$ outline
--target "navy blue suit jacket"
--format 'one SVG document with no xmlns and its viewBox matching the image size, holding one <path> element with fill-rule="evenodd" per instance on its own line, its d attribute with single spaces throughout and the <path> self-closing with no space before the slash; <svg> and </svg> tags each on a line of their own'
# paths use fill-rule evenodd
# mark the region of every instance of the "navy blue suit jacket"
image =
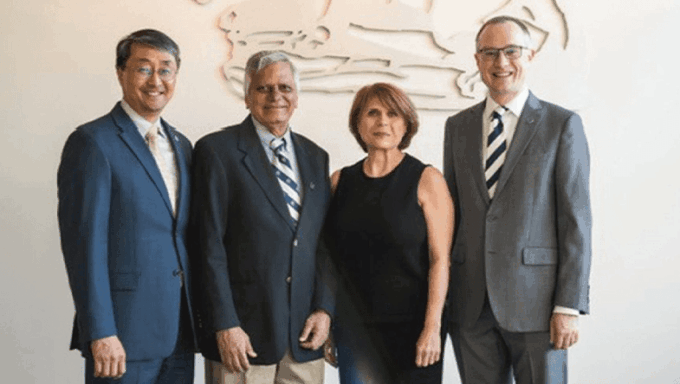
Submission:
<svg viewBox="0 0 680 384">
<path fill-rule="evenodd" d="M 323 274 L 328 269 L 321 264 L 328 260 L 324 252 L 316 252 L 330 197 L 328 153 L 300 134 L 292 133 L 304 194 L 297 228 L 292 224 L 282 191 L 249 115 L 241 124 L 207 135 L 196 143 L 193 166 L 192 230 L 196 230 L 197 245 L 196 264 L 200 266 L 200 288 L 195 298 L 203 301 L 201 313 L 205 332 L 201 348 L 204 355 L 211 360 L 220 361 L 214 332 L 239 326 L 249 335 L 251 343 L 258 356 L 250 361 L 255 364 L 272 364 L 280 362 L 288 347 L 296 360 L 302 362 L 322 357 L 322 350 L 312 351 L 300 348 L 298 339 L 307 318 L 315 309 L 323 309 L 330 313 L 333 308 L 333 295 Z"/>
<path fill-rule="evenodd" d="M 63 252 L 76 311 L 71 349 L 79 348 L 86 357 L 90 354 L 90 341 L 116 334 L 124 346 L 128 360 L 163 358 L 171 354 L 177 342 L 180 316 L 181 294 L 188 294 L 189 278 L 188 260 L 185 236 L 187 227 L 190 190 L 190 168 L 191 143 L 163 120 L 162 125 L 172 144 L 176 156 L 179 178 L 177 214 L 174 218 L 166 187 L 152 154 L 137 128 L 118 103 L 109 114 L 79 127 L 69 136 L 64 148 L 58 174 L 58 214 Z M 187 284 L 180 284 L 183 274 Z"/>
</svg>

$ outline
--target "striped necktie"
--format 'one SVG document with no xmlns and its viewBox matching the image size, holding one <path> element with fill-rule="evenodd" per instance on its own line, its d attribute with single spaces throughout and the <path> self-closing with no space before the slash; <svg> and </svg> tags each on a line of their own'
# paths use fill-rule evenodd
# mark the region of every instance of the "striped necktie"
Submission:
<svg viewBox="0 0 680 384">
<path fill-rule="evenodd" d="M 487 139 L 487 148 L 485 166 L 485 172 L 486 184 L 490 198 L 493 198 L 497 184 L 502 168 L 505 159 L 507 147 L 506 133 L 503 127 L 502 115 L 507 109 L 504 107 L 500 107 L 493 111 L 491 126 L 493 127 Z"/>
<path fill-rule="evenodd" d="M 286 141 L 282 138 L 275 138 L 270 143 L 270 147 L 274 154 L 274 158 L 272 164 L 277 179 L 283 191 L 284 196 L 293 224 L 297 225 L 300 209 L 300 202 L 299 186 L 289 160 L 286 156 Z"/>
<path fill-rule="evenodd" d="M 148 131 L 145 138 L 151 152 L 156 162 L 166 187 L 169 197 L 174 215 L 176 215 L 177 203 L 176 199 L 177 193 L 178 176 L 175 169 L 169 166 L 166 161 L 161 152 L 159 140 L 163 140 L 160 137 L 160 127 L 154 124 Z"/>
</svg>

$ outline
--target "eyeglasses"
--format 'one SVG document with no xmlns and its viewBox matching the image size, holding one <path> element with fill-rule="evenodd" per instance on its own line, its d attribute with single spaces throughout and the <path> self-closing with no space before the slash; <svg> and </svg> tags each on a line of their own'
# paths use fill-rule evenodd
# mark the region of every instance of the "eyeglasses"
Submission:
<svg viewBox="0 0 680 384">
<path fill-rule="evenodd" d="M 149 67 L 139 67 L 133 69 L 135 75 L 146 80 L 150 79 L 156 72 L 162 81 L 170 81 L 174 79 L 176 75 L 177 71 L 173 69 L 169 68 L 162 68 L 155 70 Z"/>
<path fill-rule="evenodd" d="M 523 49 L 528 49 L 530 48 L 514 45 L 510 45 L 503 48 L 495 49 L 497 48 L 486 48 L 480 49 L 476 52 L 481 55 L 482 59 L 487 60 L 495 60 L 499 57 L 501 52 L 502 52 L 507 59 L 511 60 L 515 60 L 521 57 Z"/>
</svg>

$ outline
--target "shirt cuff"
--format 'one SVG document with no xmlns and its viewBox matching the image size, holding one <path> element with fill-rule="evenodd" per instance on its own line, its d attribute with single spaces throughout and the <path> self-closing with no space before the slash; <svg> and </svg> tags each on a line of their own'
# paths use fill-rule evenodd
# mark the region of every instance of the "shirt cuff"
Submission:
<svg viewBox="0 0 680 384">
<path fill-rule="evenodd" d="M 557 313 L 575 316 L 577 316 L 580 314 L 579 310 L 574 309 L 560 306 L 555 306 L 553 312 L 553 313 Z"/>
</svg>

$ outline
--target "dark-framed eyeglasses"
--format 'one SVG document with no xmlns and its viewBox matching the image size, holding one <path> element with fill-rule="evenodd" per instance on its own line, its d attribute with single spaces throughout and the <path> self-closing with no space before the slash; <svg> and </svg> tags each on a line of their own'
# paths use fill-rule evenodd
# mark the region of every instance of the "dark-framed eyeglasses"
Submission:
<svg viewBox="0 0 680 384">
<path fill-rule="evenodd" d="M 528 49 L 530 48 L 516 45 L 510 45 L 502 48 L 483 48 L 478 50 L 477 53 L 485 60 L 495 60 L 499 57 L 501 52 L 502 52 L 505 57 L 510 60 L 515 60 L 521 57 L 523 49 Z"/>
</svg>

